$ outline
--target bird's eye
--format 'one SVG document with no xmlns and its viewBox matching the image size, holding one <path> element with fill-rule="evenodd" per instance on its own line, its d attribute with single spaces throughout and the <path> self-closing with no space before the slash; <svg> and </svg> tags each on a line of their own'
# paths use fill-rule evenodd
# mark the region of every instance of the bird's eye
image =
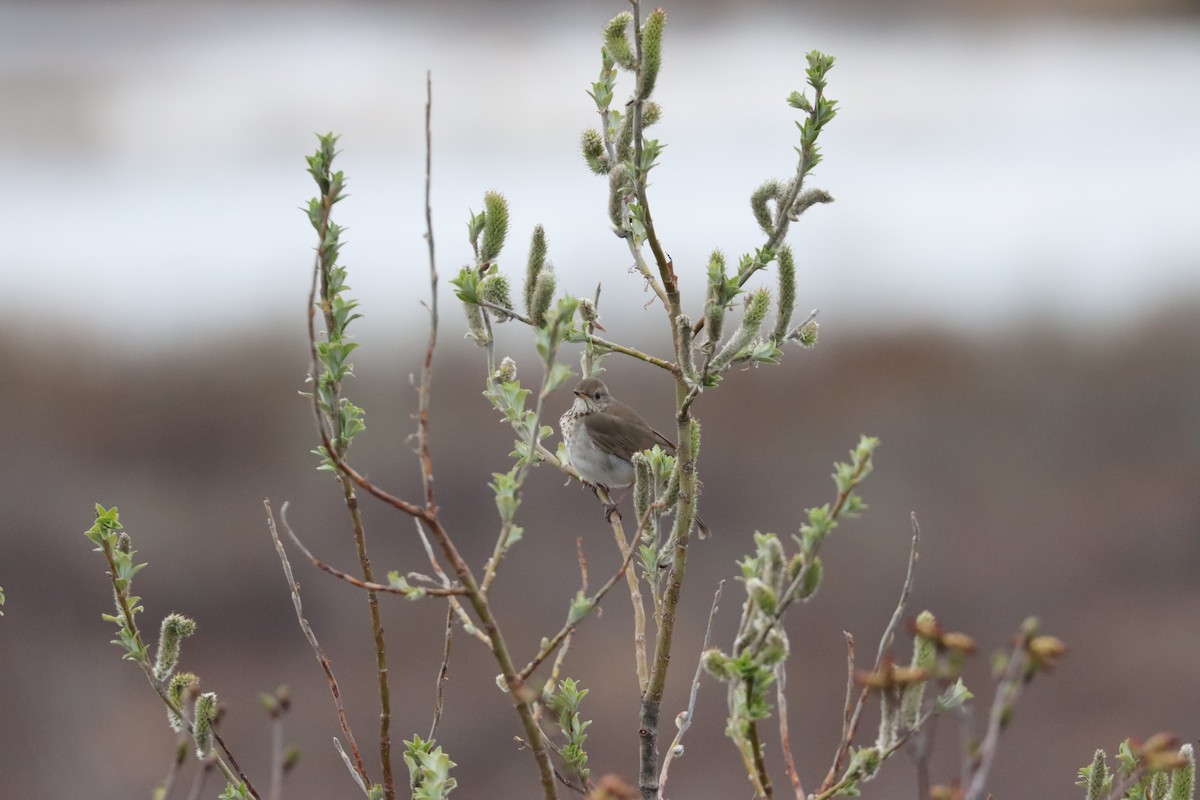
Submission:
<svg viewBox="0 0 1200 800">
<path fill-rule="evenodd" d="M 593 395 L 594 399 L 600 399 L 601 395 L 600 391 L 596 391 Z"/>
</svg>

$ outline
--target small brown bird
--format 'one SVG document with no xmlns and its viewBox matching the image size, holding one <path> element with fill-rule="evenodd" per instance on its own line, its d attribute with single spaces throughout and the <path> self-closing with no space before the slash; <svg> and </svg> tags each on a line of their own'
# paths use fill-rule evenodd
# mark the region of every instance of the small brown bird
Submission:
<svg viewBox="0 0 1200 800">
<path fill-rule="evenodd" d="M 613 397 L 604 383 L 596 378 L 584 378 L 574 390 L 575 401 L 560 418 L 560 427 L 570 462 L 586 482 L 609 489 L 628 486 L 634 482 L 635 471 L 632 462 L 632 455 L 657 445 L 674 453 L 675 445 L 667 438 L 655 430 L 633 409 Z M 696 522 L 704 534 L 708 533 L 707 525 L 697 516 Z"/>
</svg>

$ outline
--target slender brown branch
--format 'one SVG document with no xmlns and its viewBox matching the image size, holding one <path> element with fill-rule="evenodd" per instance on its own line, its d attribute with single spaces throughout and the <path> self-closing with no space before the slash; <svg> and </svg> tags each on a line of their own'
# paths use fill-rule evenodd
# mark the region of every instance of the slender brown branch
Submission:
<svg viewBox="0 0 1200 800">
<path fill-rule="evenodd" d="M 516 676 L 519 681 L 525 682 L 539 665 L 544 662 L 575 629 L 583 619 L 573 621 L 569 619 L 558 632 L 548 639 L 539 652 Z M 628 570 L 634 551 L 630 548 L 618 570 L 589 598 L 589 605 L 594 609 L 608 592 Z"/>
<path fill-rule="evenodd" d="M 649 671 L 647 659 L 646 634 L 646 619 L 644 603 L 635 569 L 625 570 L 625 575 L 630 594 L 634 617 L 635 667 L 639 685 L 639 691 L 644 695 L 649 685 Z M 619 551 L 627 562 L 636 551 L 637 535 L 632 544 L 627 540 L 623 529 L 622 518 L 619 511 L 614 510 L 610 516 L 610 522 Z M 597 497 L 607 506 L 612 506 L 611 499 L 605 489 L 597 488 Z"/>
<path fill-rule="evenodd" d="M 379 727 L 379 745 L 383 776 L 383 783 L 386 800 L 394 800 L 395 788 L 391 760 L 390 720 L 391 716 L 390 690 L 388 678 L 389 674 L 384 633 L 377 591 L 367 588 L 368 606 L 375 648 L 377 685 L 380 704 Z M 372 567 L 367 550 L 365 529 L 353 485 L 342 478 L 341 482 L 344 490 L 344 500 L 352 522 L 355 544 L 365 585 L 374 583 Z"/>
<path fill-rule="evenodd" d="M 347 740 L 354 763 L 346 762 L 363 786 L 369 786 L 371 782 L 365 767 L 342 703 L 340 689 L 332 670 L 331 662 L 319 644 L 314 632 L 304 616 L 299 587 L 293 576 L 291 566 L 278 533 L 272 507 L 269 500 L 264 500 L 267 516 L 268 527 L 277 550 L 293 601 L 299 625 L 324 672 L 328 682 L 341 729 Z M 286 518 L 286 502 L 281 511 L 285 529 L 290 528 Z"/>
<path fill-rule="evenodd" d="M 250 783 L 244 772 L 219 733 L 214 726 L 212 733 L 214 740 L 228 759 L 230 767 L 237 775 L 241 782 L 245 784 L 253 796 L 257 799 L 259 796 Z M 218 766 L 221 766 L 219 759 Z"/>
<path fill-rule="evenodd" d="M 372 591 L 398 594 L 407 597 L 426 595 L 437 596 L 464 595 L 466 591 L 459 587 L 448 586 L 436 587 L 412 587 L 402 588 L 371 581 L 365 581 L 332 566 L 316 557 L 303 543 L 290 527 L 285 527 L 285 530 L 295 545 L 313 566 L 356 587 Z"/>
<path fill-rule="evenodd" d="M 682 739 L 693 722 L 695 706 L 703 670 L 703 656 L 709 647 L 713 622 L 716 614 L 724 583 L 723 578 L 718 584 L 711 606 L 702 646 L 691 686 L 688 705 L 685 711 L 681 712 L 676 718 L 677 732 L 667 753 L 664 757 L 659 777 L 659 790 L 660 794 L 664 791 L 668 778 L 670 765 L 674 758 L 682 754 Z"/>
<path fill-rule="evenodd" d="M 444 692 L 448 674 L 448 667 L 450 658 L 455 615 L 453 606 L 447 603 L 447 617 L 444 641 L 443 658 L 439 670 L 436 684 L 434 714 L 428 738 L 431 742 L 435 738 L 442 714 L 444 702 Z"/>
<path fill-rule="evenodd" d="M 529 742 L 537 765 L 544 795 L 549 800 L 557 797 L 553 771 L 547 749 L 536 720 L 533 707 L 537 695 L 519 679 L 508 648 L 488 601 L 472 571 L 461 555 L 449 534 L 436 517 L 429 518 L 427 514 L 417 514 L 426 521 L 433 540 L 442 551 L 458 580 L 466 592 L 466 596 L 488 640 L 488 644 L 496 660 Z"/>
<path fill-rule="evenodd" d="M 624 572 L 628 584 L 634 613 L 635 633 L 635 660 L 640 692 L 644 694 L 649 684 L 645 630 L 645 611 L 638 578 L 635 570 L 629 569 Z M 539 443 L 537 450 L 539 458 L 575 480 L 585 483 L 574 467 L 559 460 L 557 456 Z M 622 557 L 627 559 L 633 551 L 624 534 L 621 515 L 618 510 L 611 513 L 610 522 Z M 607 491 L 601 488 L 597 492 L 597 497 L 602 504 L 609 506 L 613 505 Z"/>
<path fill-rule="evenodd" d="M 678 366 L 670 361 L 645 353 L 632 347 L 614 342 L 585 331 L 579 333 L 592 345 L 629 356 L 665 370 L 674 374 L 678 372 Z M 486 301 L 481 299 L 478 305 L 483 308 L 508 316 L 531 327 L 535 327 L 531 319 L 513 309 Z"/>
<path fill-rule="evenodd" d="M 418 416 L 418 442 L 425 499 L 425 509 L 435 517 L 438 511 L 435 496 L 432 461 L 429 444 L 429 409 L 432 381 L 432 366 L 438 331 L 438 273 L 436 268 L 435 247 L 432 223 L 431 196 L 432 139 L 431 134 L 432 92 L 431 72 L 427 71 L 427 100 L 425 112 L 426 173 L 425 178 L 425 209 L 426 231 L 425 236 L 428 246 L 431 293 L 429 302 L 430 322 L 429 338 L 421 373 L 418 395 L 419 399 Z"/>
<path fill-rule="evenodd" d="M 450 594 L 448 601 L 466 631 L 491 649 L 491 643 L 484 632 L 475 626 L 458 598 Z M 438 562 L 420 519 L 414 519 L 416 530 L 432 566 L 441 581 L 442 588 L 450 588 L 453 584 L 443 570 Z"/>
<path fill-rule="evenodd" d="M 583 540 L 581 536 L 576 536 L 577 556 L 580 567 L 581 575 L 581 590 L 586 592 L 588 588 L 588 572 L 586 559 L 583 547 Z"/>
<path fill-rule="evenodd" d="M 319 181 L 322 185 L 321 212 L 317 228 L 318 240 L 315 270 L 317 274 L 310 291 L 308 330 L 310 339 L 312 395 L 319 431 L 327 458 L 343 461 L 348 442 L 342 424 L 341 410 L 343 401 L 339 375 L 328 369 L 323 375 L 319 370 L 319 350 L 314 320 L 317 283 L 320 287 L 319 299 L 326 327 L 326 339 L 332 343 L 334 335 L 341 337 L 344 325 L 338 321 L 330 288 L 330 277 L 336 267 L 336 248 L 331 252 L 329 246 L 329 233 L 336 230 L 330 221 L 333 206 L 340 198 L 339 189 Z M 379 727 L 379 751 L 383 774 L 382 781 L 386 800 L 394 800 L 395 790 L 392 768 L 390 730 L 391 708 L 386 644 L 376 591 L 367 589 L 367 599 L 376 656 L 376 673 L 380 706 Z M 352 524 L 354 540 L 364 583 L 374 583 L 373 573 L 367 549 L 365 529 L 354 484 L 339 470 L 337 477 L 343 489 L 343 499 Z M 340 185 L 340 172 L 334 183 Z M 328 375 L 328 384 L 321 388 Z"/>
<path fill-rule="evenodd" d="M 847 683 L 843 717 L 842 741 L 852 740 L 855 734 L 851 727 L 853 714 L 856 685 L 855 680 L 855 645 L 853 636 L 848 631 L 843 631 L 847 646 Z"/>
<path fill-rule="evenodd" d="M 788 776 L 792 784 L 796 800 L 804 800 L 805 796 L 800 777 L 796 768 L 791 748 L 790 741 L 786 695 L 786 670 L 784 662 L 780 662 L 775 671 L 777 676 L 776 687 L 781 750 Z"/>
<path fill-rule="evenodd" d="M 916 514 L 912 513 L 910 519 L 913 533 L 906 576 L 897 606 L 880 640 L 872 672 L 876 672 L 880 669 L 900 621 L 913 585 L 915 564 L 918 558 L 920 530 Z M 869 693 L 869 686 L 863 685 L 850 717 L 844 728 L 843 737 L 836 752 L 833 763 L 819 791 L 824 792 L 834 785 L 838 774 L 841 770 L 857 730 L 859 721 Z M 837 508 L 845 501 L 840 496 Z"/>
</svg>

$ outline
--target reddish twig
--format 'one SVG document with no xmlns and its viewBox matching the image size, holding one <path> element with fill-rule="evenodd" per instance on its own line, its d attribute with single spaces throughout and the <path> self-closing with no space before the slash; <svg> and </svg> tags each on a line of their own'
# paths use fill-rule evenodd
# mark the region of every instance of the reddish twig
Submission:
<svg viewBox="0 0 1200 800">
<path fill-rule="evenodd" d="M 583 619 L 574 621 L 568 619 L 567 623 L 553 636 L 548 639 L 539 652 L 515 677 L 522 682 L 526 681 L 537 667 L 545 661 L 574 630 Z M 597 591 L 589 600 L 590 606 L 594 609 L 600 601 L 616 583 L 627 571 L 634 555 L 634 548 L 629 548 L 622 563 L 618 569 Z"/>
<path fill-rule="evenodd" d="M 412 587 L 402 588 L 371 581 L 365 581 L 328 564 L 317 557 L 308 549 L 290 527 L 285 524 L 285 530 L 295 545 L 310 562 L 314 566 L 327 573 L 356 587 L 368 590 L 402 595 L 408 597 L 415 595 L 443 596 L 462 595 L 466 592 L 460 587 L 447 586 L 435 587 Z"/>
<path fill-rule="evenodd" d="M 792 785 L 797 800 L 804 800 L 805 796 L 791 750 L 788 723 L 788 715 L 785 691 L 786 687 L 786 671 L 785 666 L 782 661 L 776 668 L 777 684 L 777 699 L 781 747 L 787 773 Z"/>
<path fill-rule="evenodd" d="M 290 564 L 277 531 L 273 510 L 268 499 L 263 502 L 268 515 L 268 526 L 277 550 L 293 600 L 293 603 L 300 626 L 327 678 L 341 729 L 346 737 L 353 757 L 353 765 L 347 758 L 347 765 L 353 767 L 352 771 L 361 786 L 369 786 L 371 782 L 366 770 L 342 703 L 340 690 L 328 657 L 320 646 L 311 627 L 304 616 L 299 590 L 299 584 L 295 581 Z M 282 510 L 284 525 L 287 529 L 286 504 Z"/>
</svg>

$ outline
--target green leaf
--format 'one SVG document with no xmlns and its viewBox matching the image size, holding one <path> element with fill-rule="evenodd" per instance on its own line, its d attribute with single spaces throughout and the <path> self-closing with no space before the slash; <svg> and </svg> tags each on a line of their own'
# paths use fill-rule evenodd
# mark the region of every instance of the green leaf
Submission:
<svg viewBox="0 0 1200 800">
<path fill-rule="evenodd" d="M 546 381 L 545 392 L 549 393 L 554 391 L 560 387 L 570 378 L 576 373 L 568 366 L 560 363 L 555 363 L 552 367 Z"/>
</svg>

